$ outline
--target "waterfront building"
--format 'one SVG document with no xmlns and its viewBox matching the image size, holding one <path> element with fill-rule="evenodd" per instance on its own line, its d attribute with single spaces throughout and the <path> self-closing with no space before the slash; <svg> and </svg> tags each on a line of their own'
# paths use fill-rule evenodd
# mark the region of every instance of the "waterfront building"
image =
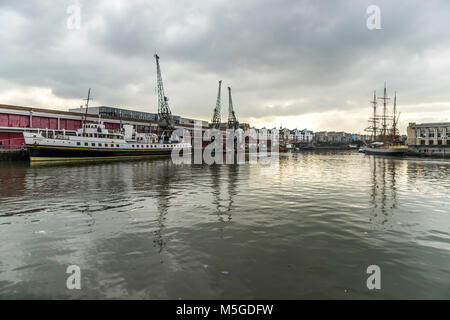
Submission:
<svg viewBox="0 0 450 320">
<path fill-rule="evenodd" d="M 407 140 L 409 154 L 415 155 L 446 158 L 450 157 L 450 122 L 440 122 L 438 123 L 424 123 L 422 124 L 410 123 L 407 130 Z"/>
<path fill-rule="evenodd" d="M 407 144 L 410 146 L 450 146 L 450 122 L 441 122 L 439 123 L 422 123 L 424 124 L 409 123 L 407 131 Z"/>
<path fill-rule="evenodd" d="M 314 133 L 314 138 L 317 143 L 330 144 L 347 144 L 354 143 L 360 141 L 370 141 L 371 137 L 368 135 L 354 134 L 352 133 L 328 131 L 320 131 Z"/>
<path fill-rule="evenodd" d="M 372 135 L 362 134 L 357 134 L 356 142 L 357 141 L 368 142 L 372 142 Z"/>
<path fill-rule="evenodd" d="M 81 108 L 73 109 L 69 111 L 63 111 L 47 109 L 18 106 L 4 105 L 0 104 L 0 149 L 19 149 L 23 147 L 25 142 L 23 136 L 23 131 L 53 130 L 60 133 L 64 131 L 68 134 L 74 134 L 82 125 L 86 109 Z M 106 129 L 113 130 L 119 129 L 121 125 L 128 124 L 132 125 L 137 132 L 156 132 L 158 129 L 158 123 L 155 119 L 154 114 L 130 110 L 107 107 L 93 107 L 88 109 L 87 122 L 97 122 L 100 115 Z M 174 116 L 176 120 L 175 126 L 181 128 L 193 129 L 196 120 Z M 207 121 L 201 121 L 203 128 L 207 127 Z"/>
<path fill-rule="evenodd" d="M 135 120 L 153 121 L 154 122 L 158 121 L 158 114 L 154 113 L 138 111 L 107 106 L 98 106 L 96 107 L 89 107 L 88 114 L 99 115 L 103 117 L 108 116 L 122 119 Z M 175 115 L 171 115 L 175 124 L 184 125 L 194 125 L 196 121 L 200 121 L 203 127 L 208 127 L 208 122 L 206 121 L 187 118 Z M 69 112 L 73 112 L 85 114 L 86 110 L 85 108 L 76 108 L 74 109 L 69 109 Z"/>
<path fill-rule="evenodd" d="M 323 132 L 316 132 L 315 137 L 317 142 L 322 143 L 337 144 L 348 143 L 352 141 L 352 137 L 351 134 L 348 134 L 344 132 L 339 132 L 329 131 L 331 132 L 325 131 L 321 131 Z"/>
<path fill-rule="evenodd" d="M 296 143 L 296 142 L 303 143 L 311 143 L 314 137 L 314 132 L 305 128 L 306 129 L 301 130 L 295 129 L 290 131 L 289 140 L 290 141 Z"/>
</svg>

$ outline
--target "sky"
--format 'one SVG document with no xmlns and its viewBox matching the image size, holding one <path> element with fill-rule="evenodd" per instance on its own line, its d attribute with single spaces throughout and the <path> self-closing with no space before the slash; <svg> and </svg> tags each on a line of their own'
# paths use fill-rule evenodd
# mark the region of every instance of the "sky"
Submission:
<svg viewBox="0 0 450 320">
<path fill-rule="evenodd" d="M 64 110 L 79 107 L 91 87 L 94 100 L 91 105 L 105 105 L 157 113 L 155 51 L 159 55 L 166 94 L 173 114 L 204 120 L 211 120 L 216 102 L 218 81 L 222 79 L 222 120 L 226 121 L 228 114 L 227 86 L 232 88 L 234 109 L 238 120 L 259 127 L 283 127 L 303 129 L 356 132 L 364 132 L 372 112 L 370 103 L 375 89 L 380 97 L 386 81 L 389 98 L 397 91 L 397 103 L 400 113 L 400 130 L 404 133 L 409 122 L 450 121 L 450 1 L 374 0 L 367 1 L 263 0 L 153 1 L 143 0 L 65 1 L 33 0 L 11 1 L 0 0 L 0 104 L 6 104 Z M 379 17 L 367 8 L 373 5 L 379 7 Z M 378 22 L 378 28 L 368 28 L 368 20 Z"/>
</svg>

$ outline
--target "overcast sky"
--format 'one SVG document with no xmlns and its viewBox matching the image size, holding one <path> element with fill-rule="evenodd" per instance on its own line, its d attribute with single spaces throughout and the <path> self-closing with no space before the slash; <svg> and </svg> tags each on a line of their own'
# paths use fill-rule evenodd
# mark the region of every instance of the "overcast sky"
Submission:
<svg viewBox="0 0 450 320">
<path fill-rule="evenodd" d="M 166 94 L 173 114 L 207 120 L 211 119 L 216 100 L 218 81 L 223 79 L 222 119 L 226 120 L 228 113 L 227 85 L 232 87 L 235 110 L 238 120 L 260 127 L 286 126 L 290 128 L 307 128 L 315 130 L 339 130 L 363 132 L 371 112 L 370 102 L 375 88 L 380 95 L 386 80 L 389 96 L 398 91 L 398 107 L 401 112 L 401 128 L 404 133 L 408 122 L 450 121 L 450 1 L 373 0 L 367 1 L 302 1 L 296 0 L 258 1 L 232 0 L 184 1 L 113 0 L 97 1 L 0 0 L 0 103 L 67 110 L 79 106 L 91 86 L 95 105 L 108 105 L 157 113 L 155 51 L 159 54 Z M 380 7 L 381 29 L 368 30 L 366 9 L 370 4 Z M 73 5 L 81 7 L 81 22 L 78 29 L 75 23 Z"/>
</svg>

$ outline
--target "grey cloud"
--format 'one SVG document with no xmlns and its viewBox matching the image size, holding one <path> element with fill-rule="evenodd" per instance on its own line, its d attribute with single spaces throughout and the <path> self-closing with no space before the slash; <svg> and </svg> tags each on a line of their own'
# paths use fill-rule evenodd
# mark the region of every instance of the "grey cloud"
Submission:
<svg viewBox="0 0 450 320">
<path fill-rule="evenodd" d="M 0 2 L 0 10 L 6 17 L 20 21 L 3 21 L 0 40 L 9 42 L 0 52 L 0 76 L 5 80 L 22 85 L 50 87 L 57 96 L 69 99 L 82 98 L 88 87 L 93 87 L 98 103 L 125 106 L 152 111 L 156 111 L 154 51 L 158 51 L 161 57 L 163 76 L 174 113 L 206 119 L 210 119 L 219 79 L 232 86 L 237 115 L 244 120 L 248 118 L 266 118 L 272 116 L 296 116 L 313 112 L 348 111 L 370 108 L 368 102 L 374 89 L 381 90 L 383 82 L 387 79 L 390 92 L 397 89 L 401 103 L 409 105 L 450 101 L 450 66 L 441 55 L 450 52 L 449 20 L 450 4 L 446 1 L 376 1 L 381 8 L 383 30 L 369 31 L 366 27 L 366 9 L 373 1 L 177 1 L 136 1 L 125 1 L 120 5 L 107 1 L 80 1 L 82 8 L 82 30 L 72 31 L 65 29 L 67 6 L 75 2 L 34 1 Z M 227 98 L 223 95 L 223 109 L 226 116 Z"/>
</svg>

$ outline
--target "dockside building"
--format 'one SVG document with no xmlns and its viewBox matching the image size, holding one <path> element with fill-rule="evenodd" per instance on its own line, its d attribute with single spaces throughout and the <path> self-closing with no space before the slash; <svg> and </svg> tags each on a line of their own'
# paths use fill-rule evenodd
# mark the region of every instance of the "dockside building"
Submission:
<svg viewBox="0 0 450 320">
<path fill-rule="evenodd" d="M 441 122 L 437 123 L 421 123 L 423 124 L 410 123 L 407 130 L 407 141 L 409 152 L 412 155 L 428 156 L 435 157 L 450 158 L 450 122 Z"/>
<path fill-rule="evenodd" d="M 410 123 L 408 127 L 407 134 L 408 135 L 407 142 L 408 146 L 450 146 L 450 122 L 442 122 L 440 123 L 424 123 L 422 124 Z"/>
</svg>

